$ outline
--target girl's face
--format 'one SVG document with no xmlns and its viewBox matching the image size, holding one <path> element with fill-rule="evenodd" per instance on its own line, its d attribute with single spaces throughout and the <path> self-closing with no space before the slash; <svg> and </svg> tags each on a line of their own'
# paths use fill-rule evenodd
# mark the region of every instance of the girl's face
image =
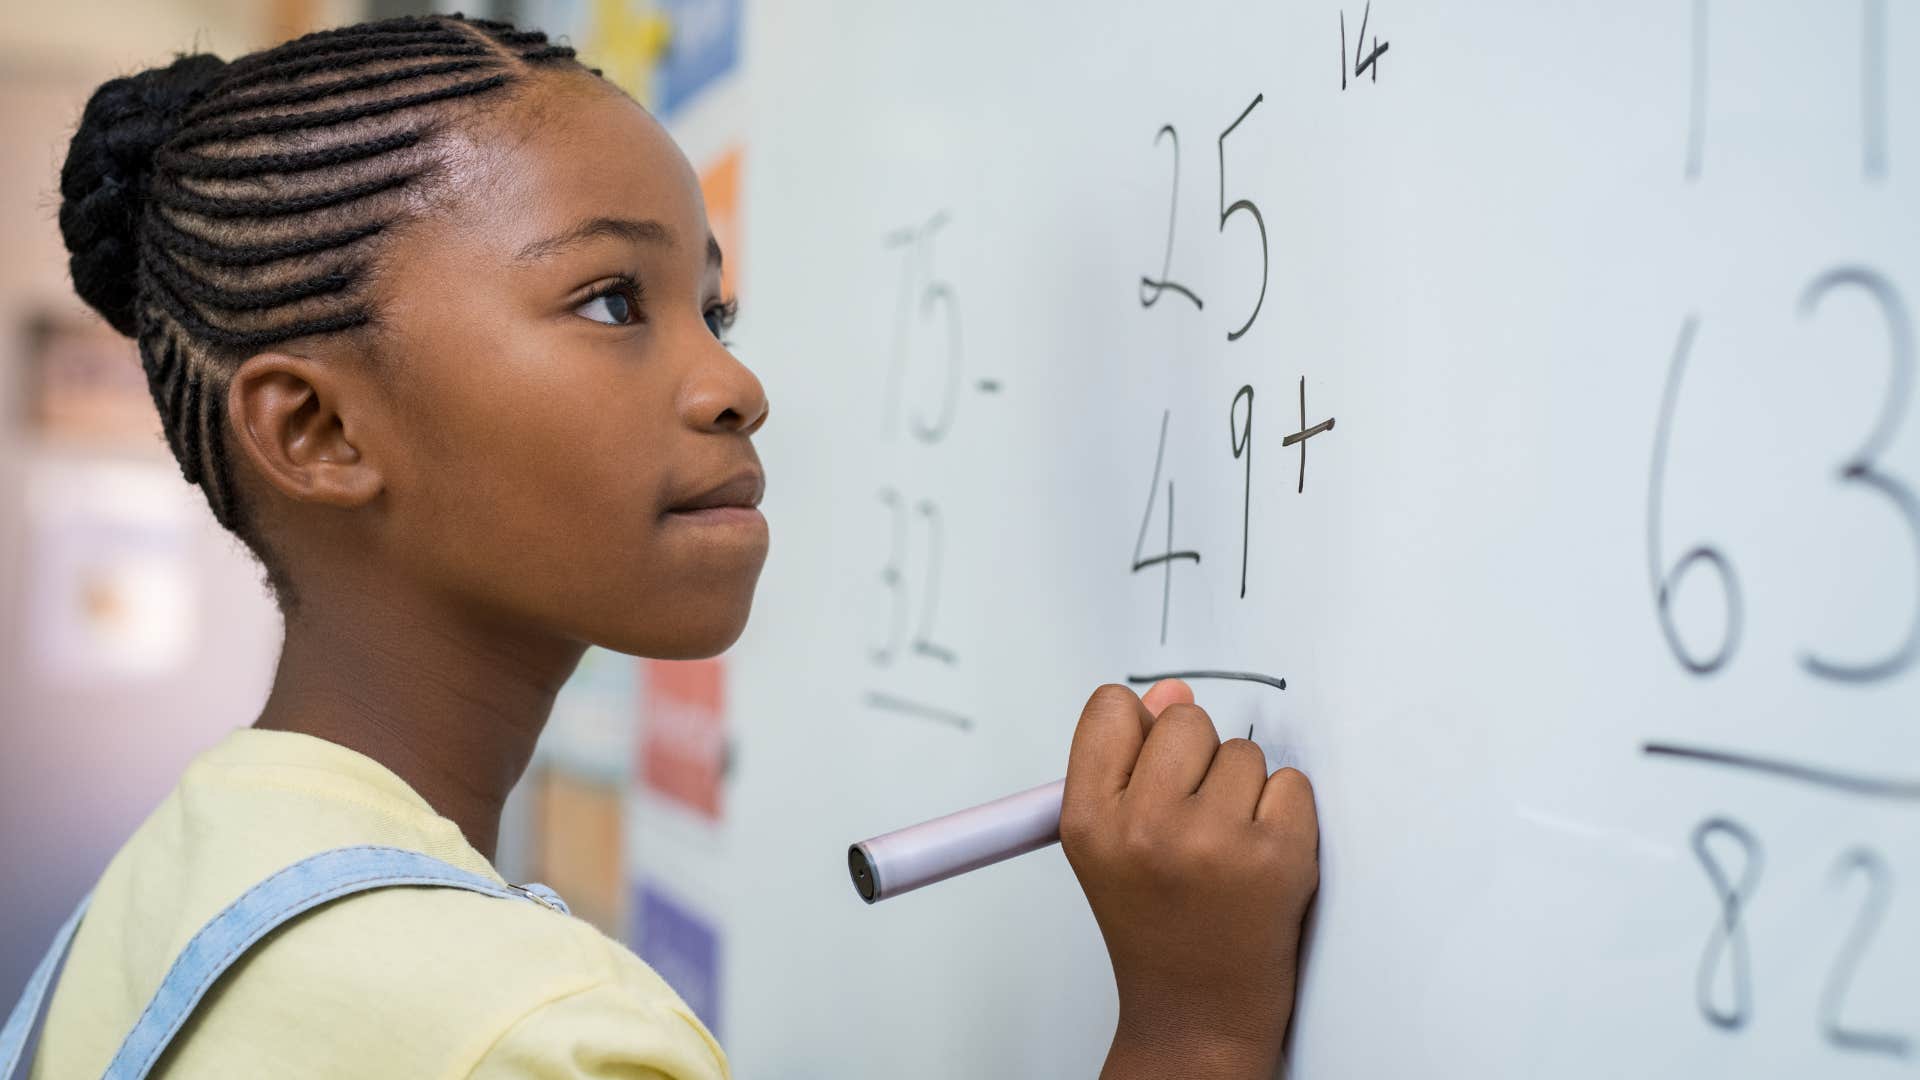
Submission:
<svg viewBox="0 0 1920 1080">
<path fill-rule="evenodd" d="M 373 375 L 385 381 L 385 415 L 362 433 L 384 464 L 382 544 L 410 577 L 462 609 L 625 652 L 667 658 L 710 656 L 730 646 L 744 627 L 770 535 L 758 509 L 764 477 L 750 437 L 767 418 L 763 388 L 720 339 L 723 305 L 720 260 L 694 171 L 660 125 L 633 101 L 585 72 L 554 72 L 534 77 L 511 103 L 472 122 L 454 157 L 445 205 L 394 236 L 381 265 L 383 347 Z"/>
</svg>

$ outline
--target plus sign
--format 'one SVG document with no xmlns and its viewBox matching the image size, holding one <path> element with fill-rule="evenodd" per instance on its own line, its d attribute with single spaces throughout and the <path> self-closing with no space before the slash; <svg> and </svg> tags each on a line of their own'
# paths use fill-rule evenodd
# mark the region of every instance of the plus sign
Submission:
<svg viewBox="0 0 1920 1080">
<path fill-rule="evenodd" d="M 1302 375 L 1300 382 L 1300 421 L 1302 429 L 1283 438 L 1283 447 L 1299 444 L 1300 450 L 1300 466 L 1297 492 L 1304 492 L 1305 453 L 1307 440 L 1323 432 L 1333 430 L 1336 421 L 1331 417 L 1308 428 L 1306 420 L 1306 402 L 1305 379 Z"/>
</svg>

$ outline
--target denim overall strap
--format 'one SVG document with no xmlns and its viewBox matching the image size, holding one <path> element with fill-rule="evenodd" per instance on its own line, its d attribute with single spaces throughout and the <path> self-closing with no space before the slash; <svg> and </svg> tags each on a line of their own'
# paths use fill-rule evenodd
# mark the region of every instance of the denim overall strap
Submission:
<svg viewBox="0 0 1920 1080">
<path fill-rule="evenodd" d="M 32 974 L 21 998 L 11 1012 L 4 1026 L 0 1028 L 0 1080 L 11 1080 L 17 1069 L 20 1058 L 40 1013 L 43 1000 L 91 899 L 92 893 L 90 888 L 57 932 L 49 949 Z"/>
<path fill-rule="evenodd" d="M 105 1073 L 106 1080 L 140 1080 L 146 1076 L 216 980 L 254 944 L 286 921 L 312 908 L 353 893 L 397 885 L 458 887 L 494 896 L 536 903 L 562 913 L 571 913 L 563 899 L 544 884 L 503 885 L 420 852 L 380 845 L 353 845 L 320 852 L 290 865 L 261 881 L 207 922 L 184 947 Z M 0 1078 L 10 1077 L 19 1056 L 27 1031 L 36 1019 L 54 969 L 86 907 L 91 892 L 70 916 L 0 1036 Z"/>
</svg>

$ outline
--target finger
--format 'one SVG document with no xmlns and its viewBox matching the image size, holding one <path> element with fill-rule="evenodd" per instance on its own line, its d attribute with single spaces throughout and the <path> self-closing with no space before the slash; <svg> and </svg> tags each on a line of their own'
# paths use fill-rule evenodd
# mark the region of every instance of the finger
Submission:
<svg viewBox="0 0 1920 1080">
<path fill-rule="evenodd" d="M 1193 704 L 1195 699 L 1191 688 L 1182 680 L 1174 678 L 1158 680 L 1143 694 L 1143 701 L 1150 714 L 1157 718 L 1168 705 L 1179 703 L 1186 704 Z"/>
<path fill-rule="evenodd" d="M 1218 736 L 1207 713 L 1196 705 L 1176 703 L 1168 706 L 1154 722 L 1147 735 L 1127 787 L 1128 792 L 1139 791 L 1154 798 L 1182 798 L 1195 792 L 1210 767 L 1219 743 Z"/>
<path fill-rule="evenodd" d="M 1266 759 L 1263 750 L 1248 739 L 1234 738 L 1221 743 L 1197 792 L 1199 798 L 1240 820 L 1253 821 L 1267 781 Z"/>
<path fill-rule="evenodd" d="M 1317 836 L 1317 815 L 1311 785 L 1306 776 L 1297 769 L 1286 767 L 1275 771 L 1265 782 L 1255 814 L 1256 822 L 1277 827 L 1290 833 Z"/>
<path fill-rule="evenodd" d="M 1090 796 L 1111 796 L 1127 788 L 1151 719 L 1138 695 L 1122 684 L 1107 684 L 1096 688 L 1084 707 L 1073 736 L 1063 797 L 1069 800 Z"/>
</svg>

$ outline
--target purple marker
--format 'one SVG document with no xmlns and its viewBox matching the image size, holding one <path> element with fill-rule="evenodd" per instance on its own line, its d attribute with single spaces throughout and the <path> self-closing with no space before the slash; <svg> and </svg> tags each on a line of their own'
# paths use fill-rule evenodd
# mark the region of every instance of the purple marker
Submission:
<svg viewBox="0 0 1920 1080">
<path fill-rule="evenodd" d="M 848 851 L 849 869 L 856 892 L 869 904 L 1058 842 L 1064 779 L 852 844 Z"/>
</svg>

